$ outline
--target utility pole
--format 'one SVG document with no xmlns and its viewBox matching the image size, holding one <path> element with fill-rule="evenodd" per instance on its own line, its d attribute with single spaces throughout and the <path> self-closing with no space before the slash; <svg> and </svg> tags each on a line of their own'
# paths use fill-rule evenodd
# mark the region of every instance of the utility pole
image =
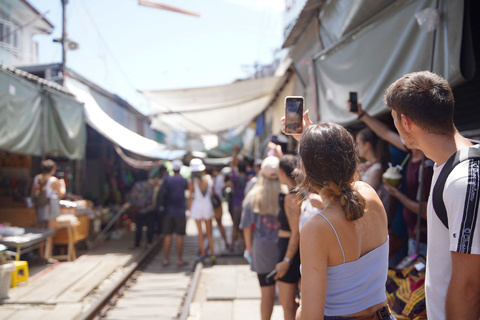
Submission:
<svg viewBox="0 0 480 320">
<path fill-rule="evenodd" d="M 67 73 L 66 64 L 66 42 L 67 38 L 66 23 L 66 6 L 68 2 L 68 0 L 61 0 L 62 4 L 62 35 L 61 39 L 62 51 L 62 65 L 61 69 L 62 73 L 62 84 L 64 84 L 64 80 Z"/>
</svg>

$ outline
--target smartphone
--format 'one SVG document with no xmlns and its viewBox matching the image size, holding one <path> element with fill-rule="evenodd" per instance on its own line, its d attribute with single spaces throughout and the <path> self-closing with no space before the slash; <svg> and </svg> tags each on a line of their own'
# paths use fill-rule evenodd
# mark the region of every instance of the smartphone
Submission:
<svg viewBox="0 0 480 320">
<path fill-rule="evenodd" d="M 285 99 L 285 134 L 301 134 L 303 131 L 303 124 L 304 102 L 304 98 L 301 96 L 287 96 Z"/>
<path fill-rule="evenodd" d="M 276 275 L 277 271 L 275 268 L 274 270 L 270 272 L 270 273 L 266 275 L 265 279 L 267 283 L 271 283 L 272 280 L 275 275 Z"/>
<path fill-rule="evenodd" d="M 353 112 L 357 112 L 358 110 L 357 92 L 350 92 L 349 95 L 350 107 L 350 111 Z"/>
</svg>

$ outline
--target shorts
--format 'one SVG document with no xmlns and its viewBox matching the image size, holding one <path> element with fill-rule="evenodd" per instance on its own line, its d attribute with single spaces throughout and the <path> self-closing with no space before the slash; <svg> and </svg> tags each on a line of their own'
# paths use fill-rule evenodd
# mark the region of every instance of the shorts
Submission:
<svg viewBox="0 0 480 320">
<path fill-rule="evenodd" d="M 37 207 L 37 221 L 38 223 L 43 222 L 48 222 L 48 221 L 56 219 L 60 214 L 60 207 L 59 200 L 57 199 L 49 199 L 49 203 L 46 205 L 41 207 Z"/>
<path fill-rule="evenodd" d="M 222 206 L 217 206 L 219 207 L 214 208 L 214 216 L 216 220 L 221 220 L 223 214 L 223 210 Z"/>
<path fill-rule="evenodd" d="M 275 285 L 276 279 L 275 281 L 272 277 L 270 281 L 268 281 L 266 279 L 267 274 L 258 274 L 257 272 L 257 276 L 259 281 L 260 286 L 262 287 Z"/>
<path fill-rule="evenodd" d="M 290 266 L 287 272 L 283 277 L 278 279 L 278 281 L 289 283 L 296 283 L 300 280 L 301 276 L 300 271 L 300 254 L 298 249 L 294 257 L 291 262 Z M 278 238 L 277 242 L 277 246 L 279 250 L 279 262 L 283 260 L 288 246 L 289 238 Z"/>
<path fill-rule="evenodd" d="M 185 235 L 186 223 L 186 218 L 185 216 L 177 217 L 173 217 L 165 216 L 163 222 L 163 231 L 164 235 L 169 235 L 174 233 L 178 235 Z"/>
<path fill-rule="evenodd" d="M 234 206 L 233 209 L 233 216 L 232 214 L 233 226 L 237 229 L 239 229 L 241 219 L 242 211 L 242 207 L 240 206 Z"/>
</svg>

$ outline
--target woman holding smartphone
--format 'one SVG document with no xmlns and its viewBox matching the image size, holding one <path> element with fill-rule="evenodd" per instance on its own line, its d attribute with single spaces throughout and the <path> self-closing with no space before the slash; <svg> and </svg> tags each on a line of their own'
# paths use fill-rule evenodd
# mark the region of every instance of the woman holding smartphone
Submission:
<svg viewBox="0 0 480 320">
<path fill-rule="evenodd" d="M 386 214 L 380 199 L 373 188 L 361 181 L 355 181 L 357 162 L 354 139 L 346 129 L 334 123 L 321 123 L 308 125 L 301 136 L 299 146 L 299 153 L 304 179 L 298 188 L 320 195 L 325 205 L 323 209 L 310 219 L 302 229 L 300 237 L 300 249 L 302 265 L 302 297 L 301 306 L 297 312 L 297 319 L 303 320 L 312 319 L 395 319 L 388 309 L 385 289 L 388 267 L 388 224 Z M 311 123 L 307 114 L 303 117 L 306 125 Z"/>
</svg>

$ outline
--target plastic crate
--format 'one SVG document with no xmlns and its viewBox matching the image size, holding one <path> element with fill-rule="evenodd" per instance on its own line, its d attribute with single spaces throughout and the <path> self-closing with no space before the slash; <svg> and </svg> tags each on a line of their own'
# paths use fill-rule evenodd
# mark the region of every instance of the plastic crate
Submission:
<svg viewBox="0 0 480 320">
<path fill-rule="evenodd" d="M 14 271 L 15 267 L 14 263 L 12 262 L 13 263 L 3 264 L 5 265 L 0 265 L 0 299 L 7 299 L 8 297 L 8 293 L 11 283 L 12 272 Z"/>
</svg>

